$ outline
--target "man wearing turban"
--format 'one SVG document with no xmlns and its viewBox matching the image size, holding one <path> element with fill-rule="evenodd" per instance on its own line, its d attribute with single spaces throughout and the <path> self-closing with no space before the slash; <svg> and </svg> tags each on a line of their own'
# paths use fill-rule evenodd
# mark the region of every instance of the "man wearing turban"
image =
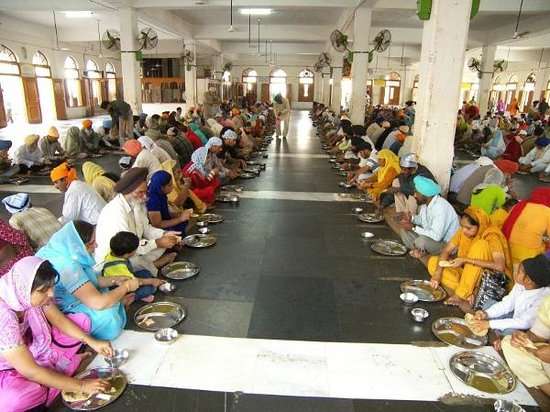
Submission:
<svg viewBox="0 0 550 412">
<path fill-rule="evenodd" d="M 82 122 L 82 127 L 80 130 L 80 137 L 82 144 L 82 149 L 84 149 L 87 155 L 98 154 L 100 151 L 100 146 L 101 138 L 98 133 L 96 133 L 92 126 L 93 126 L 93 121 L 87 119 Z"/>
<path fill-rule="evenodd" d="M 66 157 L 65 152 L 61 145 L 59 141 L 59 133 L 56 127 L 53 126 L 48 129 L 47 135 L 42 137 L 39 142 L 39 148 L 46 162 L 48 162 L 55 166 L 59 164 L 64 161 Z"/>
<path fill-rule="evenodd" d="M 45 160 L 40 149 L 38 147 L 39 136 L 35 134 L 31 134 L 26 137 L 23 144 L 16 151 L 14 155 L 14 163 L 19 166 L 19 172 L 24 173 L 31 174 L 31 172 L 39 172 L 44 166 Z"/>
</svg>

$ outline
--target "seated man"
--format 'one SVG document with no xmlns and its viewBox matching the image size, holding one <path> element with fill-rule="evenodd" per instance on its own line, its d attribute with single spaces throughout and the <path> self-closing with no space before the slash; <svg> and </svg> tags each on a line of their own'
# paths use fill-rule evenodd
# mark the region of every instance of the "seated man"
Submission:
<svg viewBox="0 0 550 412">
<path fill-rule="evenodd" d="M 371 158 L 374 149 L 372 145 L 359 137 L 353 137 L 351 140 L 351 152 L 359 158 L 358 168 L 348 175 L 348 182 L 352 184 L 358 183 L 367 179 L 372 176 L 372 172 L 376 169 L 377 165 L 376 160 Z"/>
<path fill-rule="evenodd" d="M 433 255 L 439 254 L 444 246 L 458 230 L 459 226 L 458 218 L 453 208 L 440 194 L 441 188 L 436 182 L 423 176 L 416 176 L 413 180 L 415 191 L 415 197 L 420 207 L 418 213 L 410 220 L 405 217 L 401 224 L 402 227 L 400 236 L 404 244 L 411 249 L 411 255 L 419 258 L 423 256 L 427 253 Z"/>
<path fill-rule="evenodd" d="M 96 262 L 102 262 L 110 250 L 110 239 L 121 231 L 133 232 L 139 239 L 139 245 L 136 255 L 129 259 L 135 270 L 147 270 L 156 276 L 159 268 L 173 261 L 177 253 L 170 253 L 163 256 L 166 250 L 174 247 L 178 243 L 177 233 L 169 232 L 151 226 L 148 220 L 145 203 L 147 199 L 147 185 L 146 181 L 148 172 L 147 168 L 135 167 L 127 171 L 116 184 L 114 189 L 117 194 L 102 210 L 97 223 L 96 232 L 97 247 L 95 253 Z"/>
<path fill-rule="evenodd" d="M 100 144 L 101 147 L 107 150 L 119 150 L 119 142 L 117 137 L 111 134 L 112 123 L 112 119 L 103 120 L 102 125 L 97 129 L 97 133 L 101 139 Z"/>
<path fill-rule="evenodd" d="M 0 140 L 0 184 L 4 184 L 9 182 L 19 171 L 19 167 L 12 165 L 12 161 L 9 157 L 9 150 L 12 146 L 12 142 L 8 140 Z"/>
<path fill-rule="evenodd" d="M 98 154 L 100 151 L 100 146 L 101 138 L 98 133 L 94 131 L 93 127 L 93 121 L 87 119 L 82 122 L 82 127 L 80 130 L 80 138 L 82 147 L 87 155 Z"/>
<path fill-rule="evenodd" d="M 415 196 L 415 189 L 413 181 L 416 176 L 422 176 L 435 181 L 435 179 L 431 172 L 424 166 L 418 163 L 415 153 L 410 153 L 400 157 L 401 172 L 389 190 L 381 194 L 381 208 L 385 208 L 395 203 L 395 212 L 400 215 L 404 213 L 411 217 L 417 213 L 417 202 Z"/>
<path fill-rule="evenodd" d="M 124 143 L 123 148 L 126 154 L 133 159 L 133 167 L 142 167 L 147 168 L 148 172 L 148 180 L 156 171 L 161 170 L 161 163 L 157 157 L 149 150 L 144 149 L 140 142 L 134 139 L 129 139 Z"/>
<path fill-rule="evenodd" d="M 2 201 L 6 208 L 12 215 L 9 221 L 10 226 L 26 234 L 34 251 L 45 245 L 54 233 L 60 229 L 61 225 L 51 211 L 45 208 L 32 206 L 30 196 L 26 193 L 19 193 L 17 194 L 5 197 Z"/>
<path fill-rule="evenodd" d="M 550 139 L 543 137 L 539 137 L 535 142 L 535 147 L 524 156 L 519 158 L 520 170 L 523 172 L 535 173 L 541 176 L 546 168 L 550 163 Z"/>
<path fill-rule="evenodd" d="M 510 368 L 523 384 L 530 388 L 536 387 L 542 391 L 548 396 L 550 396 L 550 296 L 547 296 L 542 302 L 538 310 L 537 316 L 531 329 L 527 332 L 518 331 L 513 333 L 511 337 L 508 336 L 503 339 L 501 345 L 504 356 Z M 550 270 L 550 267 L 546 264 L 542 268 L 547 274 Z"/>
<path fill-rule="evenodd" d="M 44 168 L 45 162 L 41 151 L 38 147 L 39 136 L 35 134 L 31 134 L 26 137 L 23 144 L 15 151 L 14 158 L 14 164 L 19 167 L 19 173 L 26 173 L 30 175 L 33 172 L 37 172 Z"/>
<path fill-rule="evenodd" d="M 59 141 L 59 133 L 56 127 L 51 126 L 49 129 L 47 135 L 41 138 L 39 142 L 39 148 L 45 160 L 46 161 L 55 166 L 64 161 L 66 157 L 65 152 L 61 145 Z"/>
<path fill-rule="evenodd" d="M 100 213 L 106 203 L 92 187 L 84 182 L 78 180 L 76 168 L 70 166 L 65 162 L 53 169 L 50 174 L 51 179 L 54 185 L 60 192 L 64 193 L 64 199 L 62 215 L 59 222 L 66 223 L 75 220 L 80 220 L 96 225 Z"/>
</svg>

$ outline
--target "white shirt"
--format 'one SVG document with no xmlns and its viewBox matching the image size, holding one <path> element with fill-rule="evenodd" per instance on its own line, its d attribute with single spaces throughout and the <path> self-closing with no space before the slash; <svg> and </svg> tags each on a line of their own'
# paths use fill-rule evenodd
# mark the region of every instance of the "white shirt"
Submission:
<svg viewBox="0 0 550 412">
<path fill-rule="evenodd" d="M 447 200 L 438 195 L 432 199 L 428 205 L 421 205 L 418 214 L 413 217 L 413 224 L 417 225 L 412 230 L 418 234 L 426 236 L 437 242 L 443 241 L 448 242 L 459 228 L 459 219 L 454 209 Z"/>
<path fill-rule="evenodd" d="M 113 236 L 121 231 L 128 231 L 133 233 L 140 238 L 140 244 L 137 250 L 137 255 L 144 255 L 152 251 L 157 248 L 155 240 L 164 235 L 164 230 L 156 228 L 150 225 L 145 204 L 131 208 L 123 194 L 117 194 L 103 209 L 97 222 L 96 231 L 96 239 L 97 247 L 95 253 L 96 262 L 100 263 L 110 251 L 110 241 Z"/>
<path fill-rule="evenodd" d="M 541 150 L 535 146 L 526 156 L 518 158 L 520 164 L 536 166 L 537 165 L 546 165 L 550 163 L 550 144 Z"/>
<path fill-rule="evenodd" d="M 43 155 L 41 151 L 38 147 L 32 152 L 28 150 L 27 145 L 23 144 L 15 151 L 14 156 L 13 163 L 17 165 L 24 165 L 28 167 L 32 167 L 33 165 L 42 164 L 44 163 Z"/>
<path fill-rule="evenodd" d="M 508 295 L 504 297 L 502 301 L 491 306 L 486 312 L 489 319 L 501 317 L 505 315 L 510 315 L 511 317 L 504 319 L 495 319 L 489 321 L 489 328 L 503 330 L 508 329 L 525 330 L 530 329 L 537 317 L 537 311 L 542 300 L 550 294 L 550 288 L 548 287 L 526 290 L 524 286 L 516 283 Z"/>
<path fill-rule="evenodd" d="M 63 216 L 59 219 L 64 223 L 75 220 L 82 220 L 95 225 L 98 220 L 99 214 L 106 204 L 104 200 L 95 190 L 95 189 L 86 183 L 79 180 L 74 180 L 69 186 L 65 194 L 62 215 Z"/>
<path fill-rule="evenodd" d="M 157 157 L 150 151 L 146 149 L 142 149 L 136 158 L 134 163 L 131 167 L 143 167 L 148 169 L 148 181 L 153 174 L 157 171 L 162 169 L 161 164 Z"/>
<path fill-rule="evenodd" d="M 464 182 L 481 166 L 475 163 L 470 164 L 466 165 L 456 171 L 451 177 L 449 191 L 451 192 L 458 193 L 462 187 Z"/>
</svg>

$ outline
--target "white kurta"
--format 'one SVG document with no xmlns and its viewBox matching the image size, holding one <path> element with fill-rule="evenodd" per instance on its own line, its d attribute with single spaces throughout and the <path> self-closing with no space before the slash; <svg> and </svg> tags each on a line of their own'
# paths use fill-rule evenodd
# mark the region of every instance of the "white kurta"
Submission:
<svg viewBox="0 0 550 412">
<path fill-rule="evenodd" d="M 64 223 L 75 220 L 82 220 L 95 225 L 97 223 L 100 213 L 106 204 L 104 200 L 95 190 L 95 189 L 86 183 L 75 179 L 69 186 L 65 194 L 62 215 L 60 220 Z"/>
<path fill-rule="evenodd" d="M 133 233 L 140 238 L 140 243 L 135 258 L 131 259 L 132 263 L 139 267 L 145 268 L 156 276 L 157 270 L 152 263 L 164 253 L 165 249 L 157 247 L 155 240 L 164 235 L 164 230 L 156 228 L 150 225 L 145 204 L 133 208 L 122 194 L 118 194 L 105 206 L 100 215 L 97 223 L 96 232 L 96 237 L 97 247 L 95 253 L 95 260 L 99 263 L 103 261 L 105 257 L 110 251 L 110 241 L 113 236 L 121 231 L 128 231 Z"/>
</svg>

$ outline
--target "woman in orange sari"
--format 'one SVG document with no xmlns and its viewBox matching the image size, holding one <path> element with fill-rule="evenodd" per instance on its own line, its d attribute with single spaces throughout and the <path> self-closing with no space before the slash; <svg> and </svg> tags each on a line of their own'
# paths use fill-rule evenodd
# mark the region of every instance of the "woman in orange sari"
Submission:
<svg viewBox="0 0 550 412">
<path fill-rule="evenodd" d="M 377 201 L 381 193 L 391 186 L 393 181 L 401 172 L 398 156 L 388 149 L 384 149 L 378 152 L 378 162 L 379 166 L 376 172 L 372 176 L 367 179 L 363 180 L 359 187 L 362 190 L 366 190 L 372 200 Z"/>
<path fill-rule="evenodd" d="M 478 284 L 484 269 L 505 273 L 508 278 L 512 280 L 512 264 L 507 242 L 500 229 L 492 224 L 490 218 L 480 207 L 470 206 L 464 212 L 460 221 L 461 227 L 444 248 L 439 256 L 430 257 L 427 264 L 432 286 L 436 287 L 440 284 L 454 294 L 446 303 L 459 305 L 466 303 L 472 304 L 474 297 L 474 291 Z M 451 265 L 444 268 L 439 265 L 439 261 L 450 261 Z"/>
</svg>

